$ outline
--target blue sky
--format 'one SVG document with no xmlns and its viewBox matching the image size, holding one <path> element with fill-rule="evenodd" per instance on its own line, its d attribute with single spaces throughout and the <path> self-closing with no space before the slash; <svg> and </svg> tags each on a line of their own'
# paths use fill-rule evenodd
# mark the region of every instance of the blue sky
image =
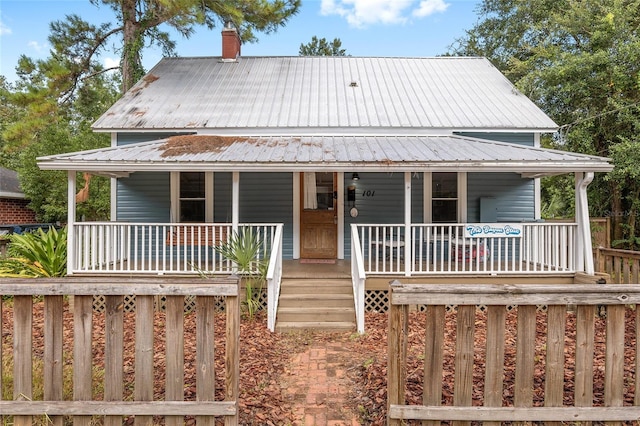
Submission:
<svg viewBox="0 0 640 426">
<path fill-rule="evenodd" d="M 269 35 L 259 34 L 259 43 L 242 45 L 242 56 L 297 56 L 300 44 L 309 42 L 314 35 L 329 40 L 339 38 L 346 53 L 355 56 L 409 56 L 413 57 L 434 56 L 445 53 L 451 44 L 476 22 L 475 9 L 481 1 L 475 0 L 303 0 L 299 14 L 293 17 L 286 26 Z M 96 7 L 87 0 L 0 0 L 0 73 L 10 81 L 16 79 L 14 70 L 21 53 L 33 58 L 43 58 L 48 56 L 49 47 L 47 41 L 50 21 L 63 19 L 65 15 L 75 13 L 93 23 L 114 22 L 114 15 L 107 6 Z M 219 56 L 221 49 L 220 27 L 211 31 L 200 27 L 189 40 L 175 35 L 178 56 Z M 145 67 L 149 69 L 162 57 L 158 50 L 146 50 L 143 58 Z M 107 65 L 117 63 L 118 56 L 117 52 L 108 52 L 101 57 L 101 61 Z"/>
</svg>

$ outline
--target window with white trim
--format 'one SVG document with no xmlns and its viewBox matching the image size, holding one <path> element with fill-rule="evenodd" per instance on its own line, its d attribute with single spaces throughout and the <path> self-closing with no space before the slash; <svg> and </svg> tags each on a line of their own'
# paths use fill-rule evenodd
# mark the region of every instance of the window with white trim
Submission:
<svg viewBox="0 0 640 426">
<path fill-rule="evenodd" d="M 426 223 L 463 223 L 466 219 L 466 207 L 467 209 L 466 194 L 467 174 L 463 172 L 458 173 L 454 172 L 425 172 L 424 197 L 424 219 Z"/>
<path fill-rule="evenodd" d="M 205 173 L 201 172 L 180 172 L 180 178 L 179 201 L 179 214 L 180 222 L 205 222 L 205 204 L 206 200 L 205 181 Z"/>
<path fill-rule="evenodd" d="M 443 172 L 432 173 L 432 196 L 431 201 L 432 223 L 456 223 L 458 219 L 458 178 L 457 173 Z"/>
</svg>

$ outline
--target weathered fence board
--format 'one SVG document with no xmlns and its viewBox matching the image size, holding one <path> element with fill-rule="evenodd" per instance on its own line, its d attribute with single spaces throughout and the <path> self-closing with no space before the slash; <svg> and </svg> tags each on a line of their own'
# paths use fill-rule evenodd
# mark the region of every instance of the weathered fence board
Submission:
<svg viewBox="0 0 640 426">
<path fill-rule="evenodd" d="M 124 355 L 124 349 L 122 344 L 124 337 L 124 296 L 106 296 L 105 303 L 106 318 L 105 325 L 105 386 L 104 401 L 117 401 L 121 399 L 124 391 L 123 363 Z M 119 426 L 122 422 L 121 418 L 116 416 L 105 416 L 105 426 Z M 57 401 L 62 398 L 56 398 Z"/>
<path fill-rule="evenodd" d="M 504 307 L 491 305 L 487 307 L 487 320 L 486 353 L 485 396 L 485 405 L 491 407 L 500 407 L 502 404 L 504 376 L 503 366 L 504 360 L 504 355 L 505 333 L 503 332 L 505 325 L 505 317 L 506 311 Z M 488 426 L 495 426 L 500 423 L 489 423 Z"/>
<path fill-rule="evenodd" d="M 34 417 L 46 415 L 51 424 L 61 425 L 65 417 L 72 417 L 75 425 L 92 425 L 96 416 L 103 416 L 105 425 L 122 424 L 123 417 L 134 416 L 135 425 L 152 425 L 158 416 L 163 416 L 167 425 L 184 424 L 185 416 L 196 416 L 198 424 L 214 425 L 217 417 L 223 417 L 226 426 L 238 425 L 239 337 L 239 286 L 237 277 L 209 279 L 194 278 L 135 278 L 128 281 L 120 278 L 116 284 L 106 278 L 39 279 L 35 280 L 7 279 L 0 281 L 0 296 L 13 296 L 13 328 L 3 325 L 13 342 L 13 401 L 0 401 L 0 416 L 13 416 L 14 425 L 31 425 Z M 185 350 L 184 305 L 186 296 L 195 297 L 195 354 L 196 364 L 195 401 L 185 397 Z M 214 327 L 217 301 L 221 297 L 225 297 L 224 400 L 216 397 L 216 360 Z M 136 297 L 135 328 L 135 342 L 124 342 L 124 295 Z M 43 352 L 33 346 L 35 295 L 44 299 Z M 94 327 L 94 315 L 104 316 L 104 370 L 96 372 L 94 333 L 102 332 Z M 64 346 L 71 344 L 68 362 L 72 367 L 72 400 L 66 400 L 63 391 Z M 32 383 L 37 357 L 42 357 L 43 390 L 35 392 Z M 160 326 L 164 326 L 165 350 L 160 354 L 155 354 L 154 338 Z M 71 329 L 65 329 L 65 296 L 73 296 Z M 164 400 L 154 400 L 154 384 L 162 375 L 165 379 Z M 166 297 L 164 321 L 157 321 L 154 305 L 160 296 Z M 94 314 L 92 302 L 95 296 L 105 297 L 105 313 Z M 125 388 L 125 369 L 133 370 L 133 394 Z M 133 366 L 125 366 L 123 360 L 130 347 L 135 353 Z M 103 391 L 99 398 L 94 394 L 95 380 L 103 380 Z M 158 356 L 162 357 L 165 364 L 153 365 Z M 33 400 L 36 393 L 43 396 L 44 400 Z"/>
<path fill-rule="evenodd" d="M 425 354 L 424 375 L 427 377 L 442 377 L 443 371 L 443 352 L 441 349 L 444 344 L 445 306 L 432 306 L 427 308 L 425 330 Z M 423 404 L 428 405 L 436 406 L 441 404 L 442 386 L 442 380 L 434 380 L 424 384 Z M 437 422 L 425 423 L 429 426 L 436 426 Z"/>
<path fill-rule="evenodd" d="M 454 397 L 454 405 L 459 406 L 472 406 L 473 377 L 474 344 L 475 318 L 475 306 L 459 306 L 458 311 L 456 334 L 455 382 L 454 385 L 455 392 Z"/>
<path fill-rule="evenodd" d="M 74 400 L 79 401 L 87 401 L 92 399 L 92 340 L 93 300 L 92 296 L 83 295 L 74 297 L 74 330 L 73 371 L 73 392 Z M 90 426 L 91 422 L 91 416 L 79 416 L 74 419 L 74 425 L 85 426 Z"/>
<path fill-rule="evenodd" d="M 184 342 L 183 338 L 184 330 L 184 296 L 168 296 L 166 302 L 166 346 L 167 350 L 166 363 L 166 399 L 178 401 L 184 399 Z M 166 418 L 166 426 L 177 426 L 183 424 L 182 418 L 178 416 L 170 416 Z"/>
<path fill-rule="evenodd" d="M 390 305 L 388 347 L 388 424 L 394 426 L 410 420 L 421 420 L 423 425 L 435 425 L 444 420 L 457 423 L 484 422 L 492 426 L 502 422 L 525 422 L 542 421 L 552 424 L 559 422 L 618 422 L 638 420 L 640 414 L 639 399 L 632 384 L 638 383 L 638 354 L 640 330 L 640 315 L 634 306 L 640 294 L 640 284 L 617 285 L 582 284 L 560 285 L 460 285 L 402 284 L 394 281 L 390 288 Z M 444 333 L 452 332 L 455 323 L 455 351 L 446 357 L 453 357 L 453 372 L 448 365 L 446 375 L 453 374 L 453 393 L 443 394 L 443 362 L 447 349 L 441 340 Z M 408 307 L 425 304 L 425 327 L 412 322 L 410 349 L 405 342 L 409 333 Z M 414 371 L 416 362 L 424 362 L 422 387 L 406 383 L 409 358 Z M 424 338 L 424 354 L 416 353 L 416 343 Z M 632 334 L 626 334 L 626 326 L 632 323 L 637 327 Z M 422 406 L 417 403 L 416 389 L 422 389 Z M 636 342 L 625 342 L 625 336 L 635 337 Z M 633 358 L 636 369 L 624 363 Z M 516 325 L 507 327 L 507 309 L 510 323 Z M 510 377 L 507 393 L 506 374 Z M 567 334 L 567 324 L 571 324 L 571 332 Z M 450 316 L 445 322 L 445 308 Z M 484 333 L 485 341 L 477 340 Z M 597 375 L 600 384 L 594 385 Z"/>
<path fill-rule="evenodd" d="M 33 323 L 31 313 L 33 302 L 31 296 L 18 296 L 14 298 L 14 362 L 14 390 L 13 395 L 15 400 L 28 400 L 33 398 L 32 381 L 32 331 Z M 32 419 L 28 416 L 15 416 L 14 421 L 15 426 L 31 425 Z"/>
<path fill-rule="evenodd" d="M 564 373 L 565 361 L 564 346 L 566 306 L 558 305 L 550 305 L 547 309 L 547 348 L 545 368 L 545 386 L 544 390 L 545 398 L 545 406 L 550 407 L 560 407 L 563 405 L 564 387 Z"/>
<path fill-rule="evenodd" d="M 153 397 L 154 375 L 153 377 L 154 335 L 154 301 L 153 296 L 138 296 L 136 298 L 136 330 L 135 353 L 135 387 L 134 396 L 137 401 L 152 401 Z M 134 424 L 137 426 L 153 426 L 153 416 L 136 416 Z"/>
</svg>

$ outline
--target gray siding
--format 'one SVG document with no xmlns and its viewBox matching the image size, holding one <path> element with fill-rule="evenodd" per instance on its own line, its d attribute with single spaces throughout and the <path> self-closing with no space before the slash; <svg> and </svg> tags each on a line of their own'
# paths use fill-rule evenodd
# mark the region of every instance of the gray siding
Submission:
<svg viewBox="0 0 640 426">
<path fill-rule="evenodd" d="M 345 196 L 344 200 L 345 208 L 344 214 L 345 218 L 345 257 L 350 258 L 351 230 L 351 224 L 355 223 L 368 224 L 376 223 L 399 224 L 404 223 L 404 173 L 359 173 L 360 181 L 352 182 L 350 174 L 345 174 Z M 412 222 L 419 223 L 423 221 L 423 173 L 412 174 Z M 346 188 L 350 185 L 356 185 L 356 199 L 355 204 L 359 212 L 357 218 L 352 218 L 349 213 L 353 203 L 347 201 Z"/>
<path fill-rule="evenodd" d="M 293 173 L 240 173 L 240 223 L 284 223 L 283 238 L 283 257 L 290 259 L 293 255 Z"/>
<path fill-rule="evenodd" d="M 524 179 L 514 173 L 469 173 L 467 186 L 468 222 L 480 222 L 480 197 L 494 197 L 496 202 L 498 222 L 510 222 L 531 221 L 535 218 L 534 201 L 534 184 L 532 179 Z"/>
<path fill-rule="evenodd" d="M 532 133 L 493 133 L 471 132 L 459 132 L 458 134 L 462 136 L 484 139 L 500 142 L 512 143 L 527 146 L 533 147 L 535 143 L 534 134 Z"/>
<path fill-rule="evenodd" d="M 117 190 L 117 220 L 125 222 L 160 222 L 165 223 L 170 221 L 170 176 L 168 172 L 137 172 L 126 178 L 118 179 Z"/>
<path fill-rule="evenodd" d="M 403 223 L 404 219 L 403 207 L 404 205 L 404 177 L 403 173 L 359 173 L 360 180 L 354 183 L 349 174 L 345 174 L 345 188 L 351 185 L 356 185 L 356 207 L 358 208 L 359 214 L 357 218 L 351 218 L 349 211 L 352 206 L 346 199 L 345 193 L 345 227 L 349 227 L 351 223 Z"/>
<path fill-rule="evenodd" d="M 161 133 L 117 133 L 117 145 L 122 146 L 131 144 L 135 143 L 148 142 L 165 138 L 179 134 L 185 134 L 183 133 L 168 133 L 165 132 Z"/>
</svg>

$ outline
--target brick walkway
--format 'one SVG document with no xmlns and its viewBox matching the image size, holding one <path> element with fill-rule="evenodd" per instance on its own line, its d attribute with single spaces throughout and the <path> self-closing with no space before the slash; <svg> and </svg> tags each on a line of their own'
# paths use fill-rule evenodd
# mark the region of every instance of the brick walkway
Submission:
<svg viewBox="0 0 640 426">
<path fill-rule="evenodd" d="M 286 395 L 296 407 L 296 420 L 293 426 L 356 426 L 361 424 L 357 421 L 357 416 L 347 408 L 345 403 L 351 383 L 346 374 L 343 360 L 348 358 L 348 351 L 340 342 L 331 342 L 313 341 L 307 351 L 297 354 L 293 359 L 284 383 Z"/>
</svg>

